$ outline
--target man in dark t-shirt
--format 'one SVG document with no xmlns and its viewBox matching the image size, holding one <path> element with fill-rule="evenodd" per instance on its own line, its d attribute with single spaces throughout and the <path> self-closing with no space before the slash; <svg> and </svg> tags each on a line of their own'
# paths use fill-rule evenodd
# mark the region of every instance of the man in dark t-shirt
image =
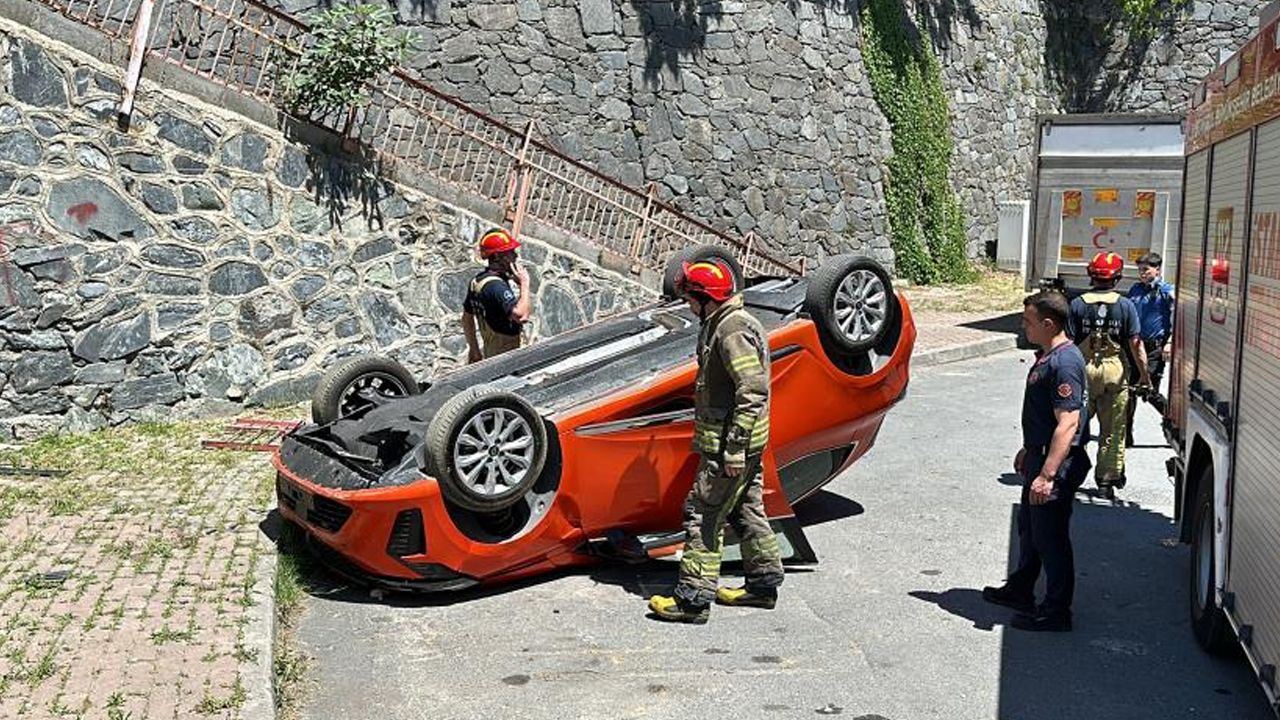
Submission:
<svg viewBox="0 0 1280 720">
<path fill-rule="evenodd" d="M 1026 298 L 1023 321 L 1026 337 L 1040 348 L 1025 385 L 1022 419 L 1023 445 L 1015 457 L 1015 469 L 1024 480 L 1017 523 L 1020 545 L 1018 566 L 1003 586 L 985 588 L 982 595 L 987 601 L 1020 610 L 1011 623 L 1014 628 L 1035 631 L 1070 631 L 1072 622 L 1071 609 L 1074 590 L 1074 562 L 1070 534 L 1073 497 L 1091 466 L 1083 447 L 1087 440 L 1085 360 L 1081 352 L 1065 333 L 1069 307 L 1063 294 L 1047 290 Z M 1046 577 L 1046 594 L 1042 604 L 1035 605 L 1034 588 L 1042 569 Z"/>
<path fill-rule="evenodd" d="M 523 326 L 530 316 L 531 303 L 528 273 L 517 264 L 517 253 L 520 243 L 503 229 L 493 229 L 483 235 L 479 244 L 480 254 L 487 262 L 486 268 L 475 276 L 469 286 L 463 305 L 462 323 L 468 347 L 468 362 L 472 363 L 518 348 L 520 344 Z M 515 280 L 518 289 L 513 290 L 510 280 Z"/>
</svg>

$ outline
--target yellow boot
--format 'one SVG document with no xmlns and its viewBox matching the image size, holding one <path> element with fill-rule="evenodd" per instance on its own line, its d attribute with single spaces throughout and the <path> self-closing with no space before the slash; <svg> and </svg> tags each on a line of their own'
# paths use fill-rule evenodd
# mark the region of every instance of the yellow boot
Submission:
<svg viewBox="0 0 1280 720">
<path fill-rule="evenodd" d="M 650 599 L 648 605 L 650 610 L 657 618 L 665 621 L 695 624 L 706 624 L 709 619 L 709 606 L 704 606 L 700 608 L 685 605 L 675 597 L 654 595 Z"/>
<path fill-rule="evenodd" d="M 734 588 L 722 588 L 717 589 L 716 602 L 721 605 L 747 607 L 754 607 L 766 609 L 775 609 L 777 597 L 776 590 L 764 593 L 753 593 L 744 587 Z"/>
</svg>

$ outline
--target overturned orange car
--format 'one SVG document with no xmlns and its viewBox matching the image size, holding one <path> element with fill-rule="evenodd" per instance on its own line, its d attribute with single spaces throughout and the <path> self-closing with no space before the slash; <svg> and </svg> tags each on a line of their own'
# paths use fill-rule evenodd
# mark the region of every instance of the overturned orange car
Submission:
<svg viewBox="0 0 1280 720">
<path fill-rule="evenodd" d="M 698 320 L 679 300 L 667 299 L 418 384 L 399 364 L 381 357 L 357 357 L 328 372 L 312 399 L 316 421 L 287 434 L 274 457 L 280 514 L 305 530 L 315 549 L 343 574 L 390 589 L 440 591 L 506 582 L 562 568 L 657 556 L 678 546 L 683 506 L 698 461 L 691 451 Z M 840 256 L 804 278 L 765 278 L 743 283 L 745 306 L 766 328 L 772 360 L 771 436 L 762 463 L 766 511 L 803 559 L 816 560 L 794 518 L 793 506 L 808 498 L 872 448 L 888 410 L 905 395 L 916 332 L 909 307 L 880 265 L 864 257 Z"/>
</svg>

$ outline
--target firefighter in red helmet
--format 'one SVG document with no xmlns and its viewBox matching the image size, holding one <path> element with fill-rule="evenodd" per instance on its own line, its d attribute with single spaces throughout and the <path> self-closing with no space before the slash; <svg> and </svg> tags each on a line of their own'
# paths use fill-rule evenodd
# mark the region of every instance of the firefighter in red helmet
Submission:
<svg viewBox="0 0 1280 720">
<path fill-rule="evenodd" d="M 1141 335 L 1138 313 L 1132 302 L 1114 289 L 1123 275 L 1124 261 L 1117 253 L 1105 252 L 1095 255 L 1088 267 L 1092 289 L 1071 302 L 1068 324 L 1071 337 L 1082 350 L 1086 360 L 1087 398 L 1087 417 L 1096 415 L 1099 421 L 1098 451 L 1095 466 L 1095 479 L 1099 490 L 1108 497 L 1114 497 L 1114 489 L 1125 486 L 1125 440 L 1127 429 L 1127 406 L 1130 401 L 1128 386 L 1130 374 L 1136 372 L 1143 387 L 1150 386 L 1146 354 Z"/>
<path fill-rule="evenodd" d="M 760 323 L 745 309 L 729 267 L 715 260 L 685 263 L 675 286 L 701 321 L 697 349 L 698 371 L 695 387 L 695 423 L 693 448 L 700 458 L 694 483 L 685 504 L 684 527 L 687 535 L 676 588 L 671 596 L 652 596 L 648 607 L 657 619 L 690 623 L 706 623 L 711 603 L 773 609 L 783 574 L 779 545 L 764 511 L 760 459 L 769 436 L 770 359 L 766 335 Z M 726 521 L 740 538 L 746 581 L 741 588 L 718 587 L 724 527 Z"/>
<path fill-rule="evenodd" d="M 471 363 L 515 349 L 520 346 L 523 327 L 531 315 L 531 297 L 528 272 L 518 265 L 517 251 L 521 243 L 505 230 L 496 228 L 486 232 L 479 241 L 479 253 L 488 264 L 470 283 L 463 305 L 462 323 L 468 348 L 468 362 Z"/>
</svg>

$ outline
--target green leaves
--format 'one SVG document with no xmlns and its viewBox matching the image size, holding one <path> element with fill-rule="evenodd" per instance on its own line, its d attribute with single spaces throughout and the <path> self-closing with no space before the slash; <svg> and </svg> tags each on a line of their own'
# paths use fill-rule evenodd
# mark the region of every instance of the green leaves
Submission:
<svg viewBox="0 0 1280 720">
<path fill-rule="evenodd" d="M 901 0 L 869 0 L 863 10 L 863 55 L 875 98 L 891 127 L 894 155 L 886 161 L 885 194 L 897 272 L 919 284 L 972 281 L 973 271 L 968 259 L 963 210 L 950 184 L 949 174 L 954 151 L 949 112 L 938 59 L 917 35 L 907 32 L 912 27 Z"/>
<path fill-rule="evenodd" d="M 385 6 L 363 5 L 337 5 L 313 16 L 311 42 L 304 50 L 296 69 L 286 82 L 286 103 L 292 110 L 315 117 L 369 103 L 366 84 L 401 63 L 413 47 L 412 37 L 405 33 L 394 33 L 394 17 Z"/>
<path fill-rule="evenodd" d="M 1178 18 L 1191 4 L 1191 0 L 1117 0 L 1121 7 L 1123 21 L 1131 38 L 1141 41 L 1149 41 L 1168 30 L 1174 25 Z"/>
</svg>

